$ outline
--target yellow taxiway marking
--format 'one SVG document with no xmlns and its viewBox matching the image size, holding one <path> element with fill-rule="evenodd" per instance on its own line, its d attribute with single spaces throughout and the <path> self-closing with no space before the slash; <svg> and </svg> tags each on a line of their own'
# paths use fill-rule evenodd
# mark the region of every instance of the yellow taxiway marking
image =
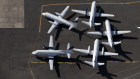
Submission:
<svg viewBox="0 0 140 79">
<path fill-rule="evenodd" d="M 60 64 L 64 63 L 69 64 L 74 64 L 79 63 L 81 62 L 56 62 Z M 50 62 L 29 62 L 32 64 L 41 64 L 48 63 Z M 124 63 L 137 63 L 139 61 L 124 61 L 126 62 L 122 62 Z M 109 63 L 116 62 L 120 62 L 122 61 L 106 61 Z"/>
<path fill-rule="evenodd" d="M 43 7 L 46 6 L 52 6 L 56 5 L 54 6 L 63 5 L 77 5 L 88 4 L 88 5 L 92 3 L 58 3 L 56 4 L 52 4 L 42 5 L 41 8 L 41 14 L 40 19 L 39 32 L 41 32 L 42 19 L 42 15 Z M 103 4 L 107 5 L 111 4 L 115 5 L 114 4 L 120 5 L 124 5 L 131 4 L 140 3 L 140 1 L 135 1 L 133 2 L 126 2 L 120 3 L 122 2 L 118 3 L 96 3 L 99 4 Z"/>
<path fill-rule="evenodd" d="M 34 79 L 35 79 L 35 77 L 30 65 L 29 61 L 28 64 L 31 74 L 33 78 Z"/>
</svg>

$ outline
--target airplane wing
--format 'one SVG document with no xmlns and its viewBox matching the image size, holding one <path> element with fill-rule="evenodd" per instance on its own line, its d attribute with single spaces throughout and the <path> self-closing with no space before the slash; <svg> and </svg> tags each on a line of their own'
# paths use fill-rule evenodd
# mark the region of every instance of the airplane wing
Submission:
<svg viewBox="0 0 140 79">
<path fill-rule="evenodd" d="M 129 33 L 132 31 L 112 31 L 112 35 L 119 35 Z"/>
<path fill-rule="evenodd" d="M 85 15 L 90 16 L 90 12 L 82 11 L 83 10 L 78 10 L 72 9 L 73 12 Z"/>
<path fill-rule="evenodd" d="M 90 51 L 85 49 L 79 49 L 75 48 L 72 50 L 76 51 L 88 54 L 90 54 Z"/>
<path fill-rule="evenodd" d="M 49 60 L 50 70 L 53 70 L 53 65 L 54 59 L 53 61 L 54 57 L 52 56 L 47 57 L 49 58 Z"/>
<path fill-rule="evenodd" d="M 99 51 L 98 55 L 103 56 L 101 55 L 106 56 L 118 55 L 118 53 L 108 52 L 103 52 L 102 54 L 102 51 Z"/>
<path fill-rule="evenodd" d="M 101 35 L 106 36 L 107 36 L 107 35 L 106 31 L 102 32 L 96 32 L 98 31 L 94 32 L 87 32 L 87 34 Z"/>
<path fill-rule="evenodd" d="M 112 14 L 100 13 L 96 13 L 95 16 L 98 17 L 114 17 L 114 15 Z"/>
<path fill-rule="evenodd" d="M 59 23 L 57 21 L 51 22 L 53 21 L 49 21 L 52 25 L 48 31 L 48 33 L 50 33 L 57 27 Z"/>
<path fill-rule="evenodd" d="M 55 12 L 55 14 L 61 17 L 64 17 L 70 6 L 67 6 L 61 13 L 61 14 L 57 12 Z"/>
<path fill-rule="evenodd" d="M 60 16 L 61 14 L 61 17 L 64 17 L 70 6 L 68 6 L 61 12 Z"/>
<path fill-rule="evenodd" d="M 50 47 L 54 48 L 53 43 L 53 36 L 52 35 L 50 36 L 49 47 Z M 53 49 L 48 49 L 51 50 Z"/>
<path fill-rule="evenodd" d="M 48 33 L 50 33 L 58 26 L 54 24 L 53 24 L 52 25 L 48 31 Z"/>
</svg>

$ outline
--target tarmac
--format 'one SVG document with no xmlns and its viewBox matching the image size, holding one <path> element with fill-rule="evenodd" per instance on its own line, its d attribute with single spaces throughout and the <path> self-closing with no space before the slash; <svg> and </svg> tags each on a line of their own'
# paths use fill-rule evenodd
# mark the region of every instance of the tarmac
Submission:
<svg viewBox="0 0 140 79">
<path fill-rule="evenodd" d="M 101 22 L 102 26 L 97 27 L 93 28 L 90 28 L 86 25 L 81 23 L 81 21 L 88 21 L 88 17 L 78 14 L 71 12 L 71 8 L 72 9 L 86 10 L 87 7 L 90 11 L 90 8 L 92 0 L 60 0 L 62 1 L 52 0 L 42 1 L 34 0 L 24 0 L 24 28 L 18 29 L 10 29 L 6 28 L 0 29 L 0 51 L 1 49 L 0 58 L 0 79 L 139 79 L 140 77 L 140 55 L 139 51 L 140 43 L 139 45 L 140 37 L 140 30 L 135 27 L 140 25 L 139 19 L 140 15 L 139 16 L 140 10 L 140 1 L 124 0 L 116 0 L 118 1 L 112 0 L 103 1 L 101 0 L 97 1 L 97 11 L 101 10 L 103 12 L 113 14 L 116 16 L 112 18 L 96 18 L 95 21 L 97 22 Z M 97 30 L 95 31 L 99 31 L 102 27 L 105 31 L 104 19 L 109 19 L 113 29 L 115 26 L 119 30 L 131 30 L 132 32 L 128 34 L 118 36 L 114 36 L 114 41 L 121 41 L 122 43 L 118 45 L 113 48 L 108 47 L 110 46 L 100 45 L 100 51 L 102 47 L 105 47 L 105 51 L 119 53 L 119 56 L 111 56 L 105 57 L 103 56 L 98 59 L 99 62 L 105 62 L 106 65 L 94 68 L 83 63 L 84 60 L 88 60 L 91 61 L 92 56 L 87 55 L 79 52 L 74 52 L 71 59 L 67 59 L 67 55 L 59 56 L 55 57 L 54 69 L 52 72 L 49 68 L 49 64 L 47 59 L 37 58 L 30 53 L 35 50 L 42 49 L 43 45 L 47 46 L 49 43 L 49 38 L 52 34 L 54 38 L 54 43 L 55 49 L 60 49 L 65 50 L 67 47 L 67 43 L 69 43 L 76 48 L 80 48 L 87 49 L 89 44 L 93 50 L 94 40 L 98 38 L 101 44 L 102 41 L 107 41 L 107 38 L 105 37 L 93 35 L 89 35 L 85 32 Z M 48 21 L 50 21 L 41 15 L 42 12 L 49 12 L 55 14 L 54 12 L 61 12 L 67 5 L 71 5 L 69 10 L 64 18 L 72 22 L 76 17 L 80 17 L 77 28 L 70 31 L 68 29 L 65 25 L 61 25 L 50 34 L 46 34 L 51 25 Z"/>
</svg>

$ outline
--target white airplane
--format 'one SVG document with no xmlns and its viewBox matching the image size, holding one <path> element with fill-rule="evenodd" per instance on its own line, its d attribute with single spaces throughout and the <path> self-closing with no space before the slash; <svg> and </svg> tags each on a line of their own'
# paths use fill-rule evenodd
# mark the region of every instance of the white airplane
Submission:
<svg viewBox="0 0 140 79">
<path fill-rule="evenodd" d="M 60 55 L 64 55 L 67 54 L 68 58 L 70 58 L 72 53 L 73 53 L 72 50 L 72 48 L 70 48 L 70 44 L 68 42 L 67 49 L 68 50 L 54 50 L 53 41 L 53 36 L 50 36 L 49 47 L 48 48 L 50 49 L 46 50 L 36 50 L 32 52 L 32 54 L 40 57 L 48 57 L 49 58 L 50 70 L 53 70 L 53 66 L 54 56 Z"/>
<path fill-rule="evenodd" d="M 50 33 L 60 24 L 64 24 L 70 26 L 69 29 L 70 30 L 77 27 L 77 23 L 78 19 L 77 17 L 73 22 L 68 21 L 64 19 L 63 18 L 66 13 L 68 10 L 70 6 L 67 6 L 62 12 L 61 14 L 57 12 L 55 12 L 56 15 L 52 14 L 48 12 L 46 12 L 42 13 L 42 15 L 55 21 L 53 22 L 54 21 L 50 21 L 48 22 L 52 24 L 52 25 L 49 30 L 48 33 Z M 59 16 L 56 16 L 57 14 Z"/>
<path fill-rule="evenodd" d="M 100 13 L 96 13 L 96 1 L 93 1 L 91 7 L 91 12 L 86 11 L 88 10 L 85 11 L 72 9 L 73 12 L 85 15 L 90 16 L 89 22 L 83 21 L 81 22 L 83 23 L 89 26 L 90 26 L 90 28 L 94 26 L 101 25 L 101 23 L 95 23 L 94 21 L 95 17 L 114 17 L 114 15 L 112 14 L 107 14 L 98 12 Z"/>
<path fill-rule="evenodd" d="M 94 42 L 94 50 L 90 50 L 90 46 L 89 45 L 87 50 L 85 49 L 80 49 L 74 48 L 73 50 L 84 53 L 88 54 L 93 55 L 92 62 L 88 61 L 84 61 L 85 63 L 90 65 L 94 67 L 93 68 L 97 66 L 104 65 L 104 63 L 99 63 L 97 62 L 98 56 L 98 55 L 101 56 L 105 56 L 118 55 L 118 53 L 106 52 L 104 52 L 104 48 L 102 48 L 102 51 L 99 51 L 99 41 L 97 38 Z"/>
<path fill-rule="evenodd" d="M 121 43 L 121 41 L 115 42 L 113 42 L 112 34 L 113 35 L 117 35 L 129 33 L 132 31 L 117 31 L 115 28 L 115 31 L 111 31 L 110 23 L 109 20 L 106 20 L 105 23 L 106 27 L 106 31 L 102 32 L 86 32 L 89 34 L 100 35 L 107 36 L 108 40 L 108 42 L 102 42 L 102 44 L 109 45 L 107 46 L 113 47 L 113 46 Z"/>
</svg>

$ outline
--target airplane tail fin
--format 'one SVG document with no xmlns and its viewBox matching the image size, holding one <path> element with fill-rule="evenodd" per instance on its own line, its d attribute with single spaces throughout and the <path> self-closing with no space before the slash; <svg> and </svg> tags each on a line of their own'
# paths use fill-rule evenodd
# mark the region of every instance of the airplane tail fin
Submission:
<svg viewBox="0 0 140 79">
<path fill-rule="evenodd" d="M 102 23 L 93 23 L 91 26 L 90 22 L 82 21 L 82 23 L 87 25 L 91 27 L 94 26 L 102 25 L 100 24 Z"/>
<path fill-rule="evenodd" d="M 67 57 L 70 58 L 71 58 L 71 53 L 74 53 L 72 51 L 73 47 L 70 47 L 70 43 L 68 43 L 67 46 L 67 52 L 68 50 Z"/>
</svg>

